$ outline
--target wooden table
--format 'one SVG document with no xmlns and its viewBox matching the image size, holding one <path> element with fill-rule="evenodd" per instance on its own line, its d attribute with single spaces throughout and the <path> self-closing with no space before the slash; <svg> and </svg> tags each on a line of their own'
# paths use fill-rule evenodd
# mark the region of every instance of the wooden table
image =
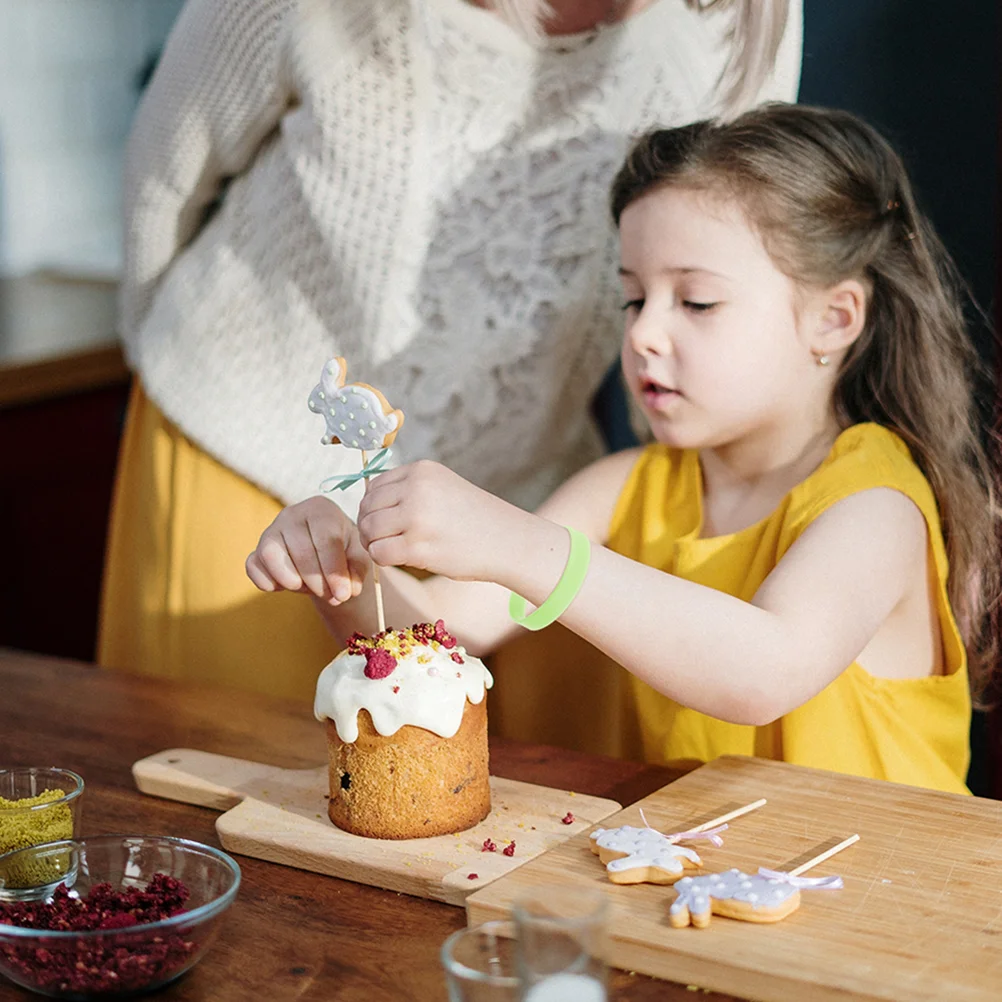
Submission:
<svg viewBox="0 0 1002 1002">
<path fill-rule="evenodd" d="M 0 650 L 0 765 L 64 765 L 84 775 L 83 833 L 172 834 L 219 846 L 213 824 L 218 812 L 143 796 L 133 788 L 131 762 L 164 748 L 184 746 L 295 768 L 317 765 L 326 757 L 323 733 L 307 706 L 236 691 L 154 680 L 102 670 L 80 663 Z M 285 999 L 372 1002 L 445 1000 L 446 994 L 437 951 L 448 934 L 464 925 L 464 912 L 458 908 L 242 857 L 243 884 L 215 945 L 199 966 L 156 999 L 281 1002 Z M 667 769 L 544 747 L 491 739 L 491 766 L 494 774 L 610 798 L 628 805 L 677 777 Z M 719 1002 L 726 996 L 690 991 L 684 987 L 617 970 L 611 977 L 612 1000 L 705 1000 Z M 0 980 L 0 1000 L 36 998 Z"/>
</svg>

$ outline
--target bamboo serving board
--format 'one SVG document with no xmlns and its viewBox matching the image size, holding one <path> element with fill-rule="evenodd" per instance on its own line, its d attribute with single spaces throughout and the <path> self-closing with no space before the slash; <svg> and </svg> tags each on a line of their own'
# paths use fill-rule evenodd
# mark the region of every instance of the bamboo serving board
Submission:
<svg viewBox="0 0 1002 1002">
<path fill-rule="evenodd" d="M 684 830 L 765 796 L 767 805 L 732 822 L 721 848 L 696 841 L 706 873 L 735 867 L 754 873 L 760 865 L 788 871 L 856 832 L 861 840 L 805 876 L 843 875 L 844 890 L 802 892 L 800 909 L 776 925 L 759 925 L 713 916 L 707 929 L 671 929 L 666 918 L 675 893 L 667 886 L 610 884 L 584 832 L 467 898 L 469 924 L 508 916 L 513 900 L 544 885 L 601 888 L 610 896 L 610 960 L 615 966 L 763 1002 L 820 1002 L 849 999 L 996 1002 L 1002 995 L 1002 802 L 941 793 L 757 759 L 726 756 L 700 768 L 604 822 L 601 826 L 642 825 L 640 807 L 650 825 L 664 832 Z"/>
<path fill-rule="evenodd" d="M 296 771 L 190 749 L 166 750 L 136 762 L 131 771 L 140 792 L 224 811 L 215 824 L 222 846 L 231 852 L 461 906 L 471 892 L 620 810 L 618 802 L 491 776 L 492 812 L 482 823 L 462 833 L 423 839 L 385 840 L 364 838 L 337 829 L 327 818 L 328 766 Z M 513 856 L 505 856 L 501 851 L 511 839 L 517 844 Z M 481 851 L 487 837 L 498 845 L 495 853 Z M 568 825 L 560 820 L 570 811 L 576 819 Z"/>
</svg>

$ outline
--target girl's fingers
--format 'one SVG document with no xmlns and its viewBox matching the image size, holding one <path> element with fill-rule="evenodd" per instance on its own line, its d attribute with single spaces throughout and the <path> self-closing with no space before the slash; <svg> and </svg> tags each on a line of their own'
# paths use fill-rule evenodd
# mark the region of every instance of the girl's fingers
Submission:
<svg viewBox="0 0 1002 1002">
<path fill-rule="evenodd" d="M 358 524 L 358 531 L 362 543 L 368 550 L 376 540 L 399 535 L 406 527 L 405 519 L 399 505 L 368 512 L 360 516 Z"/>
<path fill-rule="evenodd" d="M 326 585 L 319 558 L 307 525 L 302 524 L 295 527 L 295 531 L 280 532 L 285 549 L 301 582 L 300 588 L 307 590 L 318 597 L 324 598 L 327 593 Z"/>
<path fill-rule="evenodd" d="M 419 566 L 412 554 L 414 549 L 408 545 L 404 537 L 400 535 L 381 537 L 368 546 L 369 555 L 373 562 L 381 566 Z"/>
<path fill-rule="evenodd" d="M 303 580 L 280 534 L 277 536 L 266 533 L 262 538 L 254 555 L 257 564 L 272 581 L 283 589 L 291 591 L 300 591 L 303 587 Z"/>
<path fill-rule="evenodd" d="M 245 570 L 252 583 L 260 590 L 267 592 L 272 592 L 284 590 L 271 576 L 261 564 L 255 551 L 249 555 L 245 563 Z"/>
<path fill-rule="evenodd" d="M 399 471 L 389 471 L 372 481 L 359 506 L 359 520 L 370 513 L 393 507 L 399 504 L 405 494 L 404 485 L 404 478 L 386 482 L 382 479 Z"/>
<path fill-rule="evenodd" d="M 353 532 L 350 536 L 346 552 L 346 557 L 351 587 L 351 597 L 356 597 L 361 594 L 370 564 L 370 559 L 361 542 L 357 532 Z"/>
<path fill-rule="evenodd" d="M 322 530 L 315 530 L 311 523 L 307 523 L 313 543 L 320 569 L 331 597 L 338 603 L 346 601 L 353 596 L 347 560 L 342 539 Z"/>
</svg>

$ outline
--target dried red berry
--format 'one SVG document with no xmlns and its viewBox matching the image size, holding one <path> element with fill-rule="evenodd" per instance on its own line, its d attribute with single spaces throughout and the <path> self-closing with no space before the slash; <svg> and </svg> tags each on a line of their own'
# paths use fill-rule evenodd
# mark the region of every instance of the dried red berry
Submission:
<svg viewBox="0 0 1002 1002">
<path fill-rule="evenodd" d="M 395 685 L 391 688 L 394 694 L 399 693 L 400 689 L 400 685 Z"/>
<path fill-rule="evenodd" d="M 574 822 L 575 818 L 573 814 L 569 811 L 567 813 L 561 820 L 562 824 L 568 825 Z"/>
<path fill-rule="evenodd" d="M 468 880 L 473 880 L 478 879 L 479 875 L 476 873 L 470 873 L 467 877 Z"/>
<path fill-rule="evenodd" d="M 515 852 L 516 845 L 514 841 L 511 841 L 502 851 L 503 855 L 510 857 L 514 856 Z"/>
<path fill-rule="evenodd" d="M 455 663 L 459 664 L 463 664 L 464 660 L 458 652 L 454 652 L 449 656 Z"/>
<path fill-rule="evenodd" d="M 99 938 L 72 940 L 58 950 L 7 945 L 1 950 L 6 963 L 23 978 L 45 994 L 96 996 L 110 990 L 117 994 L 142 990 L 154 982 L 169 980 L 184 968 L 197 944 L 174 932 L 143 940 L 132 931 L 120 937 L 117 930 L 166 919 L 183 911 L 189 893 L 183 882 L 163 874 L 156 874 L 145 889 L 131 888 L 116 891 L 107 883 L 93 886 L 85 899 L 71 898 L 63 885 L 56 890 L 51 901 L 0 905 L 0 922 L 33 929 L 64 931 L 100 930 L 106 934 Z"/>
<path fill-rule="evenodd" d="M 497 852 L 497 846 L 495 842 L 488 837 L 483 843 L 482 850 L 484 852 Z"/>
<path fill-rule="evenodd" d="M 445 648 L 450 649 L 457 645 L 457 641 L 445 628 L 443 620 L 439 619 L 434 623 L 434 639 Z"/>
<path fill-rule="evenodd" d="M 397 661 L 388 650 L 376 648 L 365 652 L 366 665 L 364 671 L 365 676 L 370 679 L 379 679 L 387 677 L 396 669 Z"/>
</svg>

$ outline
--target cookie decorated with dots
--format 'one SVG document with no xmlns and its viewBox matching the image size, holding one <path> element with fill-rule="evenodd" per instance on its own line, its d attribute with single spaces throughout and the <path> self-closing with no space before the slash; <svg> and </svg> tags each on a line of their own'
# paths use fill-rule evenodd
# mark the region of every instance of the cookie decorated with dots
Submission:
<svg viewBox="0 0 1002 1002">
<path fill-rule="evenodd" d="M 591 849 L 605 865 L 610 882 L 621 884 L 649 883 L 667 885 L 680 880 L 687 869 L 699 869 L 702 860 L 695 851 L 677 844 L 667 836 L 649 827 L 622 826 L 614 829 L 598 829 L 591 834 Z"/>
<path fill-rule="evenodd" d="M 754 923 L 772 923 L 782 920 L 798 908 L 801 900 L 800 890 L 789 882 L 768 878 L 758 874 L 747 874 L 735 868 L 722 873 L 682 878 L 675 885 L 677 896 L 669 908 L 669 925 L 679 928 L 691 925 L 698 928 L 708 927 L 712 914 Z"/>
<path fill-rule="evenodd" d="M 308 401 L 309 410 L 324 416 L 327 430 L 321 440 L 322 444 L 340 444 L 349 448 L 372 451 L 390 446 L 403 425 L 404 415 L 401 410 L 393 408 L 381 392 L 365 383 L 345 383 L 347 367 L 344 358 L 336 357 L 324 365 L 319 383 L 311 391 Z"/>
</svg>

